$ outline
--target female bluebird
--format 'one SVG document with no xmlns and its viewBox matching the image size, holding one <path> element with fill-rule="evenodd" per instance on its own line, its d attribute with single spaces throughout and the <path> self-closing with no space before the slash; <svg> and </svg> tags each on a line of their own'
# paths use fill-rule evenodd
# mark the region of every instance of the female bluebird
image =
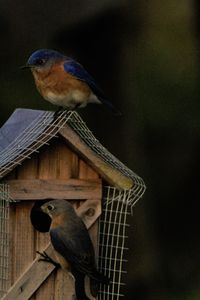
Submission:
<svg viewBox="0 0 200 300">
<path fill-rule="evenodd" d="M 24 67 L 30 68 L 34 77 L 37 89 L 44 99 L 60 107 L 73 110 L 79 107 L 85 107 L 89 103 L 102 103 L 112 110 L 116 114 L 121 114 L 105 97 L 102 91 L 97 85 L 95 81 L 83 67 L 83 66 L 74 60 L 54 50 L 46 49 L 42 49 L 34 52 L 29 58 L 26 65 Z"/>
<path fill-rule="evenodd" d="M 76 295 L 78 300 L 88 299 L 85 295 L 84 282 L 85 274 L 91 279 L 91 292 L 94 297 L 97 292 L 99 283 L 109 284 L 109 279 L 99 272 L 96 267 L 94 248 L 86 227 L 81 218 L 77 216 L 72 205 L 65 200 L 53 200 L 46 203 L 41 206 L 42 211 L 49 215 L 51 219 L 50 234 L 52 244 L 56 252 L 56 255 L 60 265 L 65 270 L 69 271 L 69 265 L 71 270 L 71 271 L 75 278 Z"/>
</svg>

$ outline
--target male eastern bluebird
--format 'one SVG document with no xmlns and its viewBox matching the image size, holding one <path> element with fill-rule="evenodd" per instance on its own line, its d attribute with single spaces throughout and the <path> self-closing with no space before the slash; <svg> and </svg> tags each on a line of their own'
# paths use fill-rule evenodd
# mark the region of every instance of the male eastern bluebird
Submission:
<svg viewBox="0 0 200 300">
<path fill-rule="evenodd" d="M 64 270 L 69 271 L 70 269 L 75 278 L 76 298 L 81 300 L 88 299 L 85 294 L 84 283 L 85 274 L 90 278 L 91 293 L 95 296 L 98 291 L 98 283 L 109 284 L 109 279 L 98 271 L 96 267 L 94 248 L 86 227 L 81 218 L 76 213 L 72 205 L 65 200 L 53 200 L 46 203 L 41 206 L 42 211 L 49 215 L 51 219 L 50 234 L 51 242 L 54 248 L 59 263 Z"/>
<path fill-rule="evenodd" d="M 25 66 L 24 67 L 30 68 L 33 74 L 38 91 L 43 97 L 46 100 L 57 106 L 73 110 L 79 107 L 85 107 L 89 103 L 99 103 L 103 104 L 112 110 L 117 115 L 121 114 L 106 98 L 101 90 L 97 85 L 95 81 L 83 67 L 83 66 L 74 60 L 54 50 L 46 49 L 42 49 L 34 52 L 29 58 Z"/>
</svg>

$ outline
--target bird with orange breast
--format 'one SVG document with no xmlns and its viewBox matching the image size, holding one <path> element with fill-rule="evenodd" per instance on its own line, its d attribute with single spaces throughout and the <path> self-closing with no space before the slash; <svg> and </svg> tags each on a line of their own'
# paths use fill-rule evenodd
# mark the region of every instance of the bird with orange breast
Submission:
<svg viewBox="0 0 200 300">
<path fill-rule="evenodd" d="M 64 271 L 70 271 L 74 276 L 75 280 L 76 296 L 77 300 L 85 300 L 89 299 L 86 295 L 84 280 L 86 274 L 90 279 L 90 284 L 91 294 L 95 297 L 98 291 L 99 285 L 100 283 L 105 284 L 109 284 L 110 280 L 96 269 L 95 255 L 94 248 L 86 227 L 81 218 L 76 213 L 72 205 L 65 200 L 53 200 L 46 203 L 41 206 L 42 211 L 50 216 L 51 220 L 50 233 L 51 242 L 56 254 L 58 262 Z M 49 261 L 57 266 L 57 263 L 55 262 L 45 254 L 39 253 L 43 256 L 43 260 Z"/>
<path fill-rule="evenodd" d="M 57 106 L 71 110 L 81 107 L 85 107 L 89 103 L 96 103 L 105 105 L 108 108 L 116 115 L 122 114 L 116 109 L 112 103 L 107 100 L 102 91 L 98 86 L 92 76 L 84 69 L 82 65 L 77 62 L 73 59 L 66 56 L 54 50 L 48 49 L 42 49 L 34 52 L 29 58 L 26 65 L 21 68 L 30 68 L 34 77 L 36 86 L 39 92 L 45 100 L 46 100 Z"/>
</svg>

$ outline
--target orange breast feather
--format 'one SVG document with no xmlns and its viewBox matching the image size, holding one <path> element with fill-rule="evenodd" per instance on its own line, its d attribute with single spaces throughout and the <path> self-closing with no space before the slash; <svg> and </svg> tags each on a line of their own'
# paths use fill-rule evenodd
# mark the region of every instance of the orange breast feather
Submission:
<svg viewBox="0 0 200 300">
<path fill-rule="evenodd" d="M 37 71 L 33 70 L 33 74 L 35 79 L 36 85 L 40 93 L 45 97 L 48 92 L 50 92 L 56 94 L 66 94 L 74 90 L 78 90 L 88 96 L 92 92 L 85 82 L 79 80 L 71 75 L 65 72 L 64 68 L 62 63 L 59 63 L 52 66 L 50 70 Z"/>
</svg>

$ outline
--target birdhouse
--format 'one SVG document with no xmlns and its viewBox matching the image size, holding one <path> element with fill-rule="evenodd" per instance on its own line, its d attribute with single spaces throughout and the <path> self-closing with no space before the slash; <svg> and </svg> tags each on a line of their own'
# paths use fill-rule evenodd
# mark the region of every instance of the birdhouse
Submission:
<svg viewBox="0 0 200 300">
<path fill-rule="evenodd" d="M 54 265 L 40 260 L 40 256 L 36 251 L 45 252 L 52 258 L 54 254 L 49 237 L 50 219 L 38 209 L 46 201 L 53 199 L 64 199 L 72 203 L 78 215 L 82 218 L 88 229 L 95 248 L 98 269 L 111 279 L 111 283 L 100 287 L 97 299 L 118 299 L 121 295 L 121 288 L 123 284 L 123 275 L 125 271 L 125 262 L 127 217 L 135 203 L 141 198 L 145 190 L 145 186 L 143 180 L 104 148 L 88 128 L 76 111 L 70 111 L 61 113 L 55 117 L 53 112 L 24 109 L 16 109 L 0 130 L 0 285 L 0 293 L 1 299 L 8 300 L 18 299 L 22 300 L 33 299 L 37 300 L 52 299 L 66 300 L 74 299 L 75 295 L 73 278 L 61 269 L 57 269 Z M 88 299 L 93 299 L 88 290 Z M 87 279 L 85 285 L 87 290 L 88 283 Z"/>
</svg>

